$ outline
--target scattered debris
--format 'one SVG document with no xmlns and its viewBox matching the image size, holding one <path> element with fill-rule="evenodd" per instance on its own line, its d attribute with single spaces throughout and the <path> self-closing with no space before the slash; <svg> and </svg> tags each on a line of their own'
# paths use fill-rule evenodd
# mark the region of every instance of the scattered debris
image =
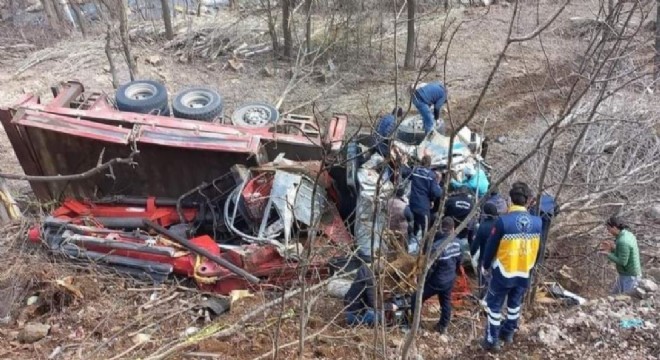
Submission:
<svg viewBox="0 0 660 360">
<path fill-rule="evenodd" d="M 200 329 L 197 327 L 189 327 L 185 329 L 185 330 L 181 335 L 181 337 L 188 337 L 193 335 L 199 331 Z"/>
<path fill-rule="evenodd" d="M 639 282 L 638 286 L 645 290 L 647 292 L 653 293 L 658 291 L 658 286 L 653 280 L 649 279 L 643 279 Z"/>
<path fill-rule="evenodd" d="M 581 287 L 581 283 L 572 276 L 571 273 L 573 271 L 569 266 L 563 265 L 560 269 L 558 273 L 560 278 L 559 281 L 562 286 L 571 291 L 578 291 Z"/>
<path fill-rule="evenodd" d="M 229 296 L 230 300 L 230 304 L 232 305 L 236 302 L 241 299 L 250 297 L 254 297 L 254 294 L 250 293 L 250 291 L 248 290 L 232 290 Z"/>
<path fill-rule="evenodd" d="M 29 306 L 37 303 L 39 299 L 39 297 L 35 295 L 34 296 L 30 296 L 27 300 L 26 304 Z"/>
<path fill-rule="evenodd" d="M 202 26 L 194 30 L 181 33 L 176 35 L 174 39 L 170 41 L 165 45 L 165 50 L 174 51 L 176 57 L 185 56 L 186 58 L 199 57 L 213 60 L 221 56 L 230 55 L 234 56 L 249 57 L 256 55 L 270 52 L 273 48 L 267 43 L 261 42 L 251 45 L 247 45 L 256 41 L 265 33 L 261 31 L 247 31 L 240 34 L 235 31 L 228 30 L 230 26 L 224 27 L 218 27 L 216 23 L 211 23 L 207 26 Z"/>
<path fill-rule="evenodd" d="M 58 346 L 49 354 L 48 359 L 51 360 L 57 357 L 62 351 L 62 346 Z"/>
<path fill-rule="evenodd" d="M 162 64 L 162 60 L 161 56 L 157 55 L 154 55 L 146 57 L 145 61 L 149 64 L 155 66 L 159 66 Z"/>
<path fill-rule="evenodd" d="M 267 66 L 264 66 L 259 72 L 260 75 L 264 77 L 274 77 L 275 73 L 274 70 Z"/>
<path fill-rule="evenodd" d="M 625 329 L 638 328 L 642 327 L 644 325 L 644 321 L 640 319 L 636 318 L 632 318 L 634 319 L 621 319 L 620 324 L 621 328 Z"/>
<path fill-rule="evenodd" d="M 547 288 L 549 293 L 557 297 L 568 299 L 570 304 L 577 305 L 581 305 L 586 304 L 587 300 L 565 289 L 557 283 L 553 282 L 549 282 L 544 284 Z"/>
<path fill-rule="evenodd" d="M 74 280 L 75 279 L 71 276 L 64 277 L 66 278 L 56 280 L 56 285 L 66 290 L 78 298 L 81 299 L 84 297 L 82 293 L 77 287 L 73 285 Z"/>
<path fill-rule="evenodd" d="M 240 71 L 244 69 L 244 67 L 243 63 L 238 60 L 239 59 L 232 58 L 228 60 L 226 64 L 223 68 L 228 68 L 234 71 Z"/>
<path fill-rule="evenodd" d="M 561 339 L 561 330 L 557 326 L 553 325 L 544 325 L 546 324 L 540 326 L 537 335 L 540 342 L 545 345 L 549 347 L 556 347 L 556 343 Z"/>
<path fill-rule="evenodd" d="M 199 306 L 205 310 L 211 313 L 214 317 L 222 314 L 230 310 L 232 302 L 232 298 L 222 297 L 211 297 L 204 300 Z"/>
<path fill-rule="evenodd" d="M 647 291 L 643 289 L 643 288 L 639 286 L 632 290 L 631 295 L 639 299 L 645 299 L 649 296 L 648 295 Z"/>
<path fill-rule="evenodd" d="M 33 343 L 47 336 L 52 326 L 48 325 L 39 323 L 27 323 L 18 335 L 18 340 L 24 343 Z"/>
<path fill-rule="evenodd" d="M 656 282 L 660 282 L 660 268 L 652 268 L 648 270 L 647 269 L 646 273 L 649 278 L 649 279 L 653 279 Z"/>
<path fill-rule="evenodd" d="M 133 342 L 136 344 L 142 344 L 147 342 L 150 341 L 151 337 L 149 334 L 141 333 L 139 333 L 132 337 Z"/>
</svg>

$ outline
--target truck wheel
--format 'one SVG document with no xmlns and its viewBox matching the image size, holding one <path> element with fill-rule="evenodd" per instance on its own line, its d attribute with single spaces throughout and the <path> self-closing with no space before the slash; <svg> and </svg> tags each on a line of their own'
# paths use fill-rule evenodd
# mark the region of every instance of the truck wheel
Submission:
<svg viewBox="0 0 660 360">
<path fill-rule="evenodd" d="M 279 120 L 280 115 L 277 109 L 273 106 L 269 104 L 256 102 L 257 103 L 250 103 L 240 106 L 232 115 L 232 123 L 237 126 L 254 127 L 266 127 L 271 126 Z"/>
<path fill-rule="evenodd" d="M 175 117 L 194 120 L 211 121 L 218 117 L 223 112 L 223 102 L 222 98 L 218 92 L 210 88 L 204 87 L 194 87 L 180 92 L 176 94 L 172 104 L 173 113 Z"/>
<path fill-rule="evenodd" d="M 411 145 L 418 145 L 422 142 L 425 137 L 425 133 L 421 116 L 417 115 L 413 115 L 415 116 L 408 117 L 403 120 L 402 121 L 398 128 L 396 138 L 401 141 Z"/>
<path fill-rule="evenodd" d="M 163 114 L 168 111 L 168 95 L 165 86 L 155 81 L 149 80 L 140 80 L 130 82 L 121 86 L 117 89 L 115 99 L 117 108 L 121 111 L 128 111 L 126 112 Z"/>
</svg>

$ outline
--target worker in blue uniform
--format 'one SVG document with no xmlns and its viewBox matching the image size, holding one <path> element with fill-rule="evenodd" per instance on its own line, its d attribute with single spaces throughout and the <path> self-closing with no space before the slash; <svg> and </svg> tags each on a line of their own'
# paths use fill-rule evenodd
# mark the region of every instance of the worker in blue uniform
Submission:
<svg viewBox="0 0 660 360">
<path fill-rule="evenodd" d="M 430 83 L 421 83 L 416 86 L 414 84 L 410 86 L 412 102 L 422 118 L 425 134 L 429 134 L 437 124 L 438 130 L 441 134 L 445 134 L 445 126 L 443 121 L 437 122 L 440 118 L 441 110 L 445 103 L 447 98 L 447 93 L 443 84 L 439 82 L 434 82 Z M 431 113 L 431 107 L 433 107 L 433 113 Z"/>
</svg>

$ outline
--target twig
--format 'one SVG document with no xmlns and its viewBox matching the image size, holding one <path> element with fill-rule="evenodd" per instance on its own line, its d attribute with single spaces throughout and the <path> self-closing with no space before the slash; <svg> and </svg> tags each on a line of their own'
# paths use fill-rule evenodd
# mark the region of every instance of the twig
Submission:
<svg viewBox="0 0 660 360">
<path fill-rule="evenodd" d="M 110 360 L 115 360 L 123 358 L 126 355 L 134 350 L 138 347 L 144 344 L 145 343 L 142 343 L 138 342 L 121 353 L 109 359 Z"/>
<path fill-rule="evenodd" d="M 209 337 L 223 338 L 233 335 L 242 329 L 248 321 L 276 305 L 293 297 L 300 293 L 301 289 L 297 289 L 280 298 L 271 301 L 251 311 L 236 321 L 228 328 L 219 328 L 215 330 L 204 332 L 204 330 L 200 331 L 202 335 L 187 339 L 183 339 L 164 351 L 154 353 L 144 360 L 161 360 L 186 349 L 191 346 Z M 327 285 L 330 282 L 342 276 L 334 276 L 314 285 L 307 289 L 309 291 L 315 290 Z M 218 324 L 212 324 L 211 327 L 217 327 Z"/>
<path fill-rule="evenodd" d="M 136 164 L 133 159 L 139 152 L 138 150 L 134 150 L 127 158 L 114 158 L 100 165 L 81 173 L 76 174 L 64 175 L 43 176 L 33 175 L 24 175 L 0 173 L 0 178 L 15 180 L 19 180 L 35 182 L 51 182 L 84 180 L 109 168 L 116 164 L 125 164 L 132 165 Z"/>
</svg>

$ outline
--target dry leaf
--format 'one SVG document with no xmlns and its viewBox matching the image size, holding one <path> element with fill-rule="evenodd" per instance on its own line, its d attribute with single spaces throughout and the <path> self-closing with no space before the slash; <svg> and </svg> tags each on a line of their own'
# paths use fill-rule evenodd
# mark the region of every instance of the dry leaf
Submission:
<svg viewBox="0 0 660 360">
<path fill-rule="evenodd" d="M 72 293 L 76 297 L 81 299 L 85 297 L 83 295 L 82 293 L 78 288 L 73 285 L 74 280 L 72 276 L 68 276 L 61 279 L 56 280 L 55 284 L 67 290 Z"/>
</svg>

